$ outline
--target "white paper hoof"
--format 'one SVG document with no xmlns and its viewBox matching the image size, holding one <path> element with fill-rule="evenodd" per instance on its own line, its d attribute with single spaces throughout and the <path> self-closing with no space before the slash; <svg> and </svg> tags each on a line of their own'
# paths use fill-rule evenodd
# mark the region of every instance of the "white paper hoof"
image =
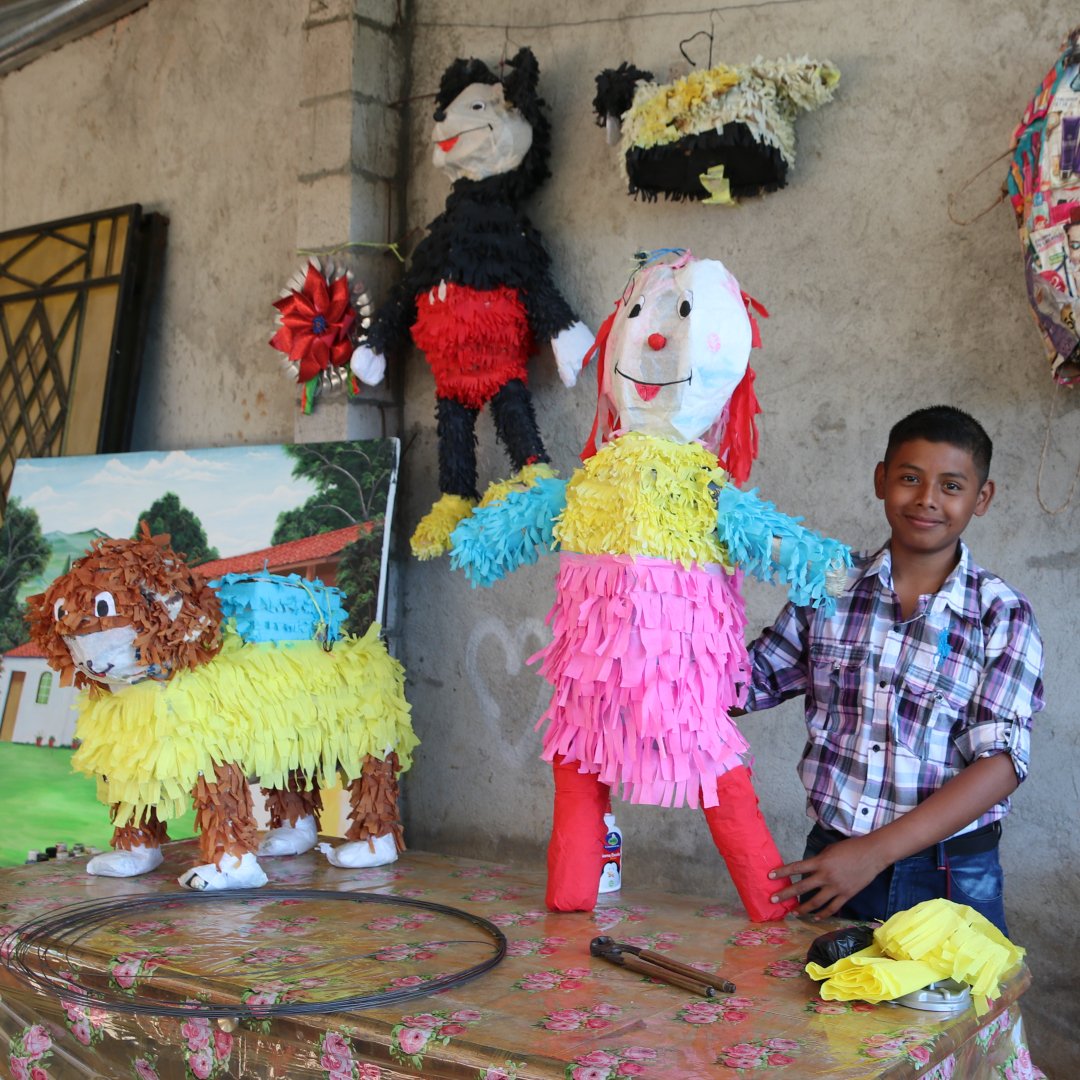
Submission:
<svg viewBox="0 0 1080 1080">
<path fill-rule="evenodd" d="M 141 875 L 157 868 L 163 861 L 163 856 L 159 847 L 134 846 L 131 850 L 119 849 L 92 857 L 87 864 L 87 873 L 97 876 L 118 877 L 129 877 Z"/>
<path fill-rule="evenodd" d="M 220 868 L 211 863 L 192 868 L 178 878 L 179 884 L 185 888 L 201 891 L 218 891 L 222 890 L 260 887 L 267 883 L 268 879 L 252 853 L 246 853 L 239 859 L 228 855 L 222 856 Z"/>
<path fill-rule="evenodd" d="M 309 815 L 298 819 L 295 825 L 285 824 L 268 832 L 259 845 L 258 855 L 272 857 L 302 854 L 314 848 L 317 841 L 317 830 L 314 817 Z"/>
<path fill-rule="evenodd" d="M 397 846 L 393 835 L 389 833 L 370 841 L 366 840 L 349 842 L 334 848 L 326 842 L 318 844 L 318 850 L 325 854 L 330 864 L 344 868 L 363 868 L 383 866 L 396 861 L 398 857 Z"/>
</svg>

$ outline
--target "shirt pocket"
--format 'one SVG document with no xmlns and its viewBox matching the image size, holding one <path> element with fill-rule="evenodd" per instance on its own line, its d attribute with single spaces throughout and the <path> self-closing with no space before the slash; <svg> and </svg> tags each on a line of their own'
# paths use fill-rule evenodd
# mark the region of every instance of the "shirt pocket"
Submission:
<svg viewBox="0 0 1080 1080">
<path fill-rule="evenodd" d="M 811 730 L 822 733 L 827 737 L 834 738 L 845 732 L 853 732 L 858 726 L 863 679 L 869 653 L 867 645 L 831 640 L 820 640 L 810 642 L 810 657 L 816 708 L 810 723 Z"/>
<path fill-rule="evenodd" d="M 971 699 L 978 685 L 979 669 L 976 658 L 955 653 L 933 667 L 917 663 L 910 664 L 903 677 L 901 691 L 895 712 L 895 736 L 898 743 L 923 761 L 946 764 L 952 755 L 952 740 L 963 726 Z"/>
</svg>

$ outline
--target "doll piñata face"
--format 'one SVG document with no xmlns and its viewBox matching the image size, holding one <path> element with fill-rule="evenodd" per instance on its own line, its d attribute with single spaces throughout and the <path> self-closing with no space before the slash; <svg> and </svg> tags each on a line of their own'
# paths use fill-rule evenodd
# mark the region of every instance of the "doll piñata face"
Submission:
<svg viewBox="0 0 1080 1080">
<path fill-rule="evenodd" d="M 640 269 L 629 282 L 606 345 L 611 394 L 624 429 L 689 442 L 703 435 L 717 421 L 747 369 L 752 339 L 752 329 L 738 283 L 722 263 L 712 260 L 694 260 L 686 252 Z"/>
<path fill-rule="evenodd" d="M 89 554 L 74 563 L 68 573 L 55 580 L 45 592 L 27 599 L 31 639 L 42 648 L 50 665 L 61 672 L 61 684 L 116 688 L 148 678 L 168 678 L 177 671 L 207 661 L 219 648 L 220 608 L 215 594 L 167 545 L 168 538 L 145 535 L 141 540 L 105 539 L 97 542 Z"/>
<path fill-rule="evenodd" d="M 500 84 L 473 83 L 462 90 L 447 107 L 436 112 L 433 133 L 433 164 L 447 174 L 452 181 L 462 178 L 478 180 L 510 171 L 520 165 L 531 146 L 533 137 L 532 127 L 518 111 L 507 104 Z"/>
</svg>

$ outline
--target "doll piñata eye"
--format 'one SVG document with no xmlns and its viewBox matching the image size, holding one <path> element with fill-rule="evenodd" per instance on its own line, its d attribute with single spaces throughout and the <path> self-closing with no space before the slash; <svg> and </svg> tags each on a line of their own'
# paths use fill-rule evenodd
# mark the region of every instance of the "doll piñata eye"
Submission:
<svg viewBox="0 0 1080 1080">
<path fill-rule="evenodd" d="M 680 317 L 686 319 L 692 311 L 693 303 L 693 293 L 687 289 L 680 298 L 677 306 L 677 310 Z"/>
<path fill-rule="evenodd" d="M 639 298 L 633 305 L 627 314 L 627 318 L 635 318 L 639 316 L 642 310 L 644 301 Z"/>
<path fill-rule="evenodd" d="M 59 623 L 67 614 L 65 606 L 66 602 L 65 598 L 59 598 L 55 601 L 54 608 L 54 620 Z"/>
</svg>

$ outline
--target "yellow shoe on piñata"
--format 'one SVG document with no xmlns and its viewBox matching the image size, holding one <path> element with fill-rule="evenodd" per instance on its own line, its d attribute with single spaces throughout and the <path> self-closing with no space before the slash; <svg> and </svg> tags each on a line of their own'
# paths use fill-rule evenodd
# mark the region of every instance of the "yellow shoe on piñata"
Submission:
<svg viewBox="0 0 1080 1080">
<path fill-rule="evenodd" d="M 558 474 L 548 462 L 538 462 L 524 467 L 507 480 L 492 482 L 486 490 L 480 501 L 479 506 L 484 507 L 492 503 L 503 500 L 512 492 L 526 490 L 534 485 L 537 480 L 555 478 Z"/>
<path fill-rule="evenodd" d="M 444 493 L 420 521 L 411 537 L 410 544 L 414 556 L 421 560 L 431 560 L 450 551 L 450 535 L 458 524 L 473 512 L 475 501 L 459 495 Z"/>
</svg>

